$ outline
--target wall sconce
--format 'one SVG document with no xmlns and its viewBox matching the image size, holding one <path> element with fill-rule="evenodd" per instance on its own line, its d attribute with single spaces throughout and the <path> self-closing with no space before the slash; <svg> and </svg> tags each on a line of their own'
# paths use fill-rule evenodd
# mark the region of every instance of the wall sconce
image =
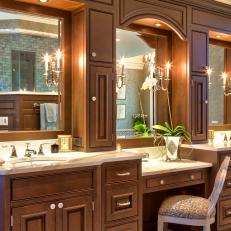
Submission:
<svg viewBox="0 0 231 231">
<path fill-rule="evenodd" d="M 51 86 L 53 85 L 56 86 L 59 84 L 60 76 L 62 71 L 61 62 L 62 57 L 62 53 L 60 49 L 58 49 L 55 54 L 56 55 L 51 56 L 47 53 L 45 54 L 44 59 L 45 67 L 45 71 L 44 76 L 45 74 L 46 85 L 50 87 Z"/>
<path fill-rule="evenodd" d="M 227 96 L 231 95 L 231 75 L 227 76 L 229 75 L 225 72 L 223 72 L 221 76 L 222 76 L 223 81 L 223 85 L 224 95 Z M 211 84 L 211 79 L 212 69 L 210 67 L 206 67 L 206 71 L 208 76 L 209 85 L 209 89 L 210 87 L 212 83 Z"/>
<path fill-rule="evenodd" d="M 117 76 L 117 80 L 116 85 L 117 89 L 121 89 L 125 83 L 124 84 L 125 72 L 125 60 L 124 55 L 118 63 L 117 61 L 117 67 L 116 65 L 117 72 L 116 70 Z"/>
<path fill-rule="evenodd" d="M 223 83 L 224 95 L 227 96 L 231 95 L 231 75 L 227 76 L 229 75 L 225 72 L 223 72 L 222 75 Z"/>
<path fill-rule="evenodd" d="M 169 86 L 170 79 L 170 75 L 171 63 L 168 61 L 163 69 L 162 67 L 156 65 L 155 58 L 155 52 L 151 53 L 147 55 L 144 56 L 144 61 L 145 63 L 148 67 L 149 72 L 149 76 L 147 77 L 146 77 L 145 81 L 142 86 L 143 91 L 144 90 L 148 88 L 149 88 L 149 90 L 159 91 L 160 90 L 167 91 Z"/>
</svg>

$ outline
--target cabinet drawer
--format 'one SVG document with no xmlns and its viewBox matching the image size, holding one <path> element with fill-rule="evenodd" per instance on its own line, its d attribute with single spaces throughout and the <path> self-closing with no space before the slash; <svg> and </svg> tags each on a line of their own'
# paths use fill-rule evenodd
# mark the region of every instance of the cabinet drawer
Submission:
<svg viewBox="0 0 231 231">
<path fill-rule="evenodd" d="M 138 178 L 138 166 L 137 162 L 133 162 L 135 163 L 127 163 L 115 165 L 109 166 L 106 167 L 105 171 L 106 175 L 105 173 L 106 180 L 105 178 L 106 183 L 120 182 L 122 181 L 137 180 Z"/>
<path fill-rule="evenodd" d="M 161 186 L 169 186 L 171 189 L 171 185 L 173 185 L 175 188 L 177 184 L 187 183 L 185 184 L 190 183 L 194 181 L 202 180 L 203 178 L 203 172 L 201 171 L 194 171 L 196 172 L 192 172 L 177 174 L 161 176 L 159 176 L 151 178 L 147 178 L 145 184 L 146 184 L 145 187 L 148 188 L 158 188 Z"/>
<path fill-rule="evenodd" d="M 137 222 L 134 222 L 132 223 L 127 224 L 116 226 L 117 227 L 107 228 L 106 231 L 138 231 L 138 226 Z"/>
<path fill-rule="evenodd" d="M 129 218 L 127 217 L 137 216 L 138 212 L 138 192 L 137 185 L 120 184 L 120 185 L 112 187 L 106 191 L 106 221 L 109 222 L 120 219 Z"/>
<path fill-rule="evenodd" d="M 231 193 L 231 171 L 230 169 L 227 173 L 226 179 L 224 185 L 223 189 L 221 193 L 222 196 L 229 196 Z"/>
<path fill-rule="evenodd" d="M 93 188 L 93 169 L 88 171 L 82 171 L 59 174 L 43 175 L 31 177 L 21 178 L 17 178 L 12 180 L 12 200 L 17 200 L 38 197 L 52 195 L 59 193 L 62 193 L 70 191 L 75 191 Z"/>
<path fill-rule="evenodd" d="M 231 226 L 231 199 L 227 199 L 229 200 L 224 200 L 220 201 L 218 206 L 219 212 L 218 214 L 219 218 L 218 220 L 219 226 L 229 226 L 227 225 Z"/>
</svg>

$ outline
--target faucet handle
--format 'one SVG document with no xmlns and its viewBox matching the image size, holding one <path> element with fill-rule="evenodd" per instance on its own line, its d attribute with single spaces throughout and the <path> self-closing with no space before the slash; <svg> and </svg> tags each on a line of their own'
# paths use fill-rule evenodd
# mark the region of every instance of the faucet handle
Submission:
<svg viewBox="0 0 231 231">
<path fill-rule="evenodd" d="M 30 143 L 26 143 L 26 149 L 28 149 L 31 144 Z"/>
<path fill-rule="evenodd" d="M 17 158 L 18 156 L 17 157 L 17 152 L 15 146 L 16 145 L 12 145 L 9 147 L 12 147 L 12 150 L 10 158 Z"/>
</svg>

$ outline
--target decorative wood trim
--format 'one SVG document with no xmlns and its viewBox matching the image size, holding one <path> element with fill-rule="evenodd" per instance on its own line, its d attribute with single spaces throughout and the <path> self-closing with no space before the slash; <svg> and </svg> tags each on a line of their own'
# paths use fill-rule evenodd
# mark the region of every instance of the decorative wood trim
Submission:
<svg viewBox="0 0 231 231">
<path fill-rule="evenodd" d="M 187 26 L 186 7 L 181 6 L 179 5 L 166 3 L 158 1 L 133 0 L 119 0 L 119 7 L 120 11 L 119 15 L 120 27 L 128 26 L 130 24 L 136 20 L 144 18 L 153 18 L 161 20 L 167 23 L 184 39 L 186 39 L 187 31 Z M 131 5 L 136 6 L 137 6 L 136 9 L 132 10 L 129 11 Z"/>
</svg>

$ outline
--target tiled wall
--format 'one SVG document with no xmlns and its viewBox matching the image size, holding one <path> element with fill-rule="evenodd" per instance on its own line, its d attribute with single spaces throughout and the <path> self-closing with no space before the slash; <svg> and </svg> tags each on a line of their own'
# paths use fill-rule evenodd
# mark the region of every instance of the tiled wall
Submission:
<svg viewBox="0 0 231 231">
<path fill-rule="evenodd" d="M 211 83 L 209 90 L 209 124 L 223 124 L 224 122 L 224 102 L 223 85 L 223 81 L 221 77 L 221 75 L 224 70 L 224 48 L 212 45 L 210 45 L 209 50 L 209 66 L 212 68 Z"/>
<path fill-rule="evenodd" d="M 44 66 L 43 57 L 46 52 L 53 53 L 57 50 L 58 46 L 58 38 L 52 38 L 36 36 L 29 35 L 15 34 L 0 34 L 0 91 L 12 91 L 12 78 L 11 55 L 11 51 L 14 50 L 36 52 L 35 78 L 35 90 L 40 92 L 43 91 L 51 91 L 56 89 L 50 88 L 46 86 L 44 78 Z"/>
</svg>

